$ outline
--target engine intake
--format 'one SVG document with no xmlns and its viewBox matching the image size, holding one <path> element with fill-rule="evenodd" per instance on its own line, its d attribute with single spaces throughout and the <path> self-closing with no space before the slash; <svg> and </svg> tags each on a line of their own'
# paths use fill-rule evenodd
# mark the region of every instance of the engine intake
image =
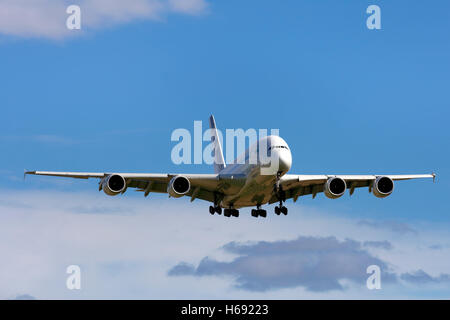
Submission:
<svg viewBox="0 0 450 320">
<path fill-rule="evenodd" d="M 188 179 L 186 177 L 182 176 L 174 176 L 170 181 L 168 185 L 167 191 L 170 196 L 177 198 L 181 197 L 189 192 L 190 188 L 190 183 Z"/>
<path fill-rule="evenodd" d="M 392 179 L 388 177 L 384 176 L 382 177 L 377 177 L 373 183 L 373 187 L 372 185 L 374 195 L 379 198 L 383 198 L 389 196 L 393 191 L 394 187 L 394 183 Z"/>
<path fill-rule="evenodd" d="M 347 188 L 346 183 L 342 178 L 334 177 L 328 179 L 324 186 L 324 193 L 328 198 L 332 199 L 336 199 L 342 196 L 345 192 L 346 188 Z"/>
<path fill-rule="evenodd" d="M 103 180 L 102 187 L 102 188 L 106 195 L 114 196 L 120 193 L 125 190 L 126 186 L 126 181 L 121 175 L 115 174 L 113 174 L 108 176 Z"/>
</svg>

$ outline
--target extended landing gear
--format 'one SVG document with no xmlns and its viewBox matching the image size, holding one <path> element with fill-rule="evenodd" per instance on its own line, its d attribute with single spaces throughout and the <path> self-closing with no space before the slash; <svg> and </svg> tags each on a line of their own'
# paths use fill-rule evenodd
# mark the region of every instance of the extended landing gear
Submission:
<svg viewBox="0 0 450 320">
<path fill-rule="evenodd" d="M 224 209 L 224 216 L 227 217 L 233 216 L 234 217 L 239 217 L 239 210 L 230 208 L 228 209 Z"/>
<path fill-rule="evenodd" d="M 217 196 L 218 195 L 214 195 L 214 205 L 209 207 L 209 211 L 211 215 L 214 215 L 216 213 L 220 215 L 222 214 L 222 209 L 220 205 L 219 206 L 220 200 Z M 232 208 L 232 206 L 229 207 L 231 208 L 224 209 L 224 216 L 227 217 L 231 217 L 231 216 L 235 217 L 239 217 L 239 210 Z"/>
<path fill-rule="evenodd" d="M 279 201 L 279 206 L 276 206 L 274 210 L 275 214 L 279 215 L 282 213 L 287 216 L 288 211 L 287 207 L 284 206 L 283 203 L 286 199 L 285 193 L 282 188 L 280 184 L 280 177 L 281 177 L 280 173 L 277 173 L 277 175 L 276 182 L 274 186 L 274 190 L 275 194 Z"/>
<path fill-rule="evenodd" d="M 219 206 L 210 206 L 209 209 L 210 214 L 213 215 L 216 213 L 220 215 L 222 214 L 222 208 Z"/>
<path fill-rule="evenodd" d="M 253 209 L 251 210 L 251 214 L 253 217 L 257 217 L 260 216 L 265 218 L 267 215 L 267 214 L 266 210 L 261 209 L 260 205 L 257 205 L 257 209 Z"/>
<path fill-rule="evenodd" d="M 285 215 L 287 215 L 288 211 L 287 207 L 283 206 L 281 200 L 280 202 L 280 206 L 276 206 L 274 209 L 275 214 L 280 215 L 282 212 Z"/>
<path fill-rule="evenodd" d="M 233 216 L 234 217 L 238 217 L 239 215 L 239 210 L 230 208 L 228 209 L 224 209 L 224 215 L 225 217 L 229 217 Z M 210 206 L 209 209 L 210 214 L 213 215 L 216 213 L 220 215 L 222 214 L 222 208 L 219 206 Z"/>
<path fill-rule="evenodd" d="M 218 197 L 216 193 L 214 195 L 214 205 L 209 207 L 209 211 L 211 215 L 214 215 L 216 213 L 220 215 L 222 214 L 222 209 L 219 204 L 220 203 L 220 199 Z"/>
</svg>

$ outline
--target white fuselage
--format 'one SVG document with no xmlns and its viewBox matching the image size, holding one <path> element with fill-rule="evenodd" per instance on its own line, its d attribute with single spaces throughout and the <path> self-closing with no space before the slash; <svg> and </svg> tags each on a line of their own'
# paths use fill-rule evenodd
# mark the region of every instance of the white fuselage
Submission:
<svg viewBox="0 0 450 320">
<path fill-rule="evenodd" d="M 223 192 L 225 196 L 222 200 L 220 205 L 225 208 L 231 207 L 238 208 L 258 204 L 262 205 L 268 202 L 272 196 L 273 187 L 276 183 L 277 173 L 281 176 L 290 170 L 292 162 L 292 157 L 291 152 L 286 142 L 280 136 L 268 136 L 261 139 L 256 143 L 248 148 L 245 153 L 236 159 L 233 164 L 227 166 L 219 173 L 219 177 L 227 178 L 223 186 Z M 230 179 L 235 183 L 230 183 Z"/>
</svg>

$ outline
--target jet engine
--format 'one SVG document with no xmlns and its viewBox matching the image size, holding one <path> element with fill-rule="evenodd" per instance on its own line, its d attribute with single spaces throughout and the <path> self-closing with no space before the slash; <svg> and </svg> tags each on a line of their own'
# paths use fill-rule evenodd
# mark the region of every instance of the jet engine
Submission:
<svg viewBox="0 0 450 320">
<path fill-rule="evenodd" d="M 345 193 L 346 187 L 347 189 L 346 182 L 342 178 L 334 177 L 328 179 L 324 186 L 324 193 L 327 197 L 331 199 L 335 199 L 340 197 Z"/>
<path fill-rule="evenodd" d="M 373 192 L 374 195 L 379 198 L 383 198 L 389 196 L 393 191 L 394 187 L 394 183 L 392 179 L 388 177 L 384 176 L 380 177 L 377 177 L 374 181 L 372 186 Z"/>
<path fill-rule="evenodd" d="M 125 190 L 126 186 L 126 180 L 120 175 L 116 174 L 112 174 L 103 179 L 102 186 L 102 188 L 106 195 L 114 196 L 120 193 Z"/>
<path fill-rule="evenodd" d="M 170 181 L 167 188 L 167 191 L 170 196 L 177 198 L 181 197 L 190 191 L 190 183 L 188 179 L 186 177 L 182 176 L 174 176 Z"/>
</svg>

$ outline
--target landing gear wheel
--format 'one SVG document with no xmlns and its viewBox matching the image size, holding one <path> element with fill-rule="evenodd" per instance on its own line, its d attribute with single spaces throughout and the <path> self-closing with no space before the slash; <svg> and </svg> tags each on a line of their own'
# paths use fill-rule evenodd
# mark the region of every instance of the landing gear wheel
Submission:
<svg viewBox="0 0 450 320">
<path fill-rule="evenodd" d="M 275 214 L 280 215 L 281 211 L 280 212 L 280 207 L 277 206 L 274 208 Z"/>
<path fill-rule="evenodd" d="M 213 215 L 214 215 L 215 211 L 215 208 L 212 206 L 210 206 L 209 209 L 210 214 Z"/>
<path fill-rule="evenodd" d="M 235 209 L 231 209 L 231 212 L 232 216 L 237 217 L 239 217 L 239 210 Z"/>
<path fill-rule="evenodd" d="M 222 208 L 220 206 L 216 206 L 215 208 L 215 212 L 220 215 L 222 214 Z"/>
<path fill-rule="evenodd" d="M 224 209 L 224 216 L 226 217 L 230 217 L 231 215 L 231 209 Z"/>
<path fill-rule="evenodd" d="M 285 215 L 287 215 L 288 211 L 287 207 L 284 206 L 280 208 L 282 214 L 283 213 Z"/>
<path fill-rule="evenodd" d="M 258 204 L 257 209 L 252 209 L 251 211 L 251 215 L 254 217 L 259 217 L 257 216 L 266 217 L 267 215 L 267 214 L 266 210 L 260 209 L 260 204 L 259 206 Z"/>
</svg>

